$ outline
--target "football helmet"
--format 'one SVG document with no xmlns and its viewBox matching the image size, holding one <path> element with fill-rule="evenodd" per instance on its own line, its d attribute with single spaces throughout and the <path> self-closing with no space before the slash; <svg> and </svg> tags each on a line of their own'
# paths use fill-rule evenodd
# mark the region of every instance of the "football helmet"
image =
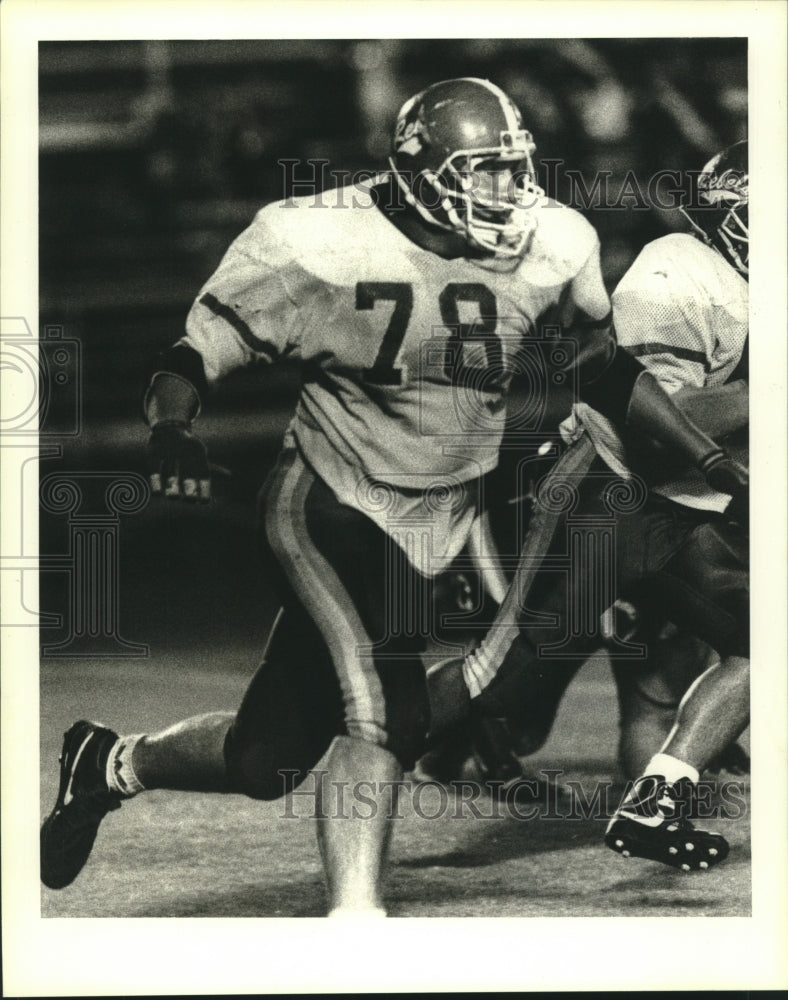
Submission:
<svg viewBox="0 0 788 1000">
<path fill-rule="evenodd" d="M 394 176 L 409 203 L 429 224 L 461 234 L 469 243 L 498 257 L 517 257 L 523 252 L 536 225 L 535 213 L 528 211 L 544 193 L 537 187 L 532 157 L 536 147 L 530 132 L 524 129 L 519 111 L 509 97 L 490 81 L 473 78 L 461 78 L 435 83 L 407 101 L 398 113 L 389 163 Z"/>
<path fill-rule="evenodd" d="M 748 140 L 743 140 L 715 155 L 704 167 L 697 179 L 697 196 L 687 208 L 680 209 L 692 226 L 697 235 L 728 258 L 734 267 L 743 275 L 748 276 L 749 244 L 748 221 Z"/>
</svg>

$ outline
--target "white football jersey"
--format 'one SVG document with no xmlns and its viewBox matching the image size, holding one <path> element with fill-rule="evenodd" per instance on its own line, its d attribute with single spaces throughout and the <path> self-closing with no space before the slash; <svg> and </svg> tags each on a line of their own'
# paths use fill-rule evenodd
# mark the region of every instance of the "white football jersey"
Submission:
<svg viewBox="0 0 788 1000">
<path fill-rule="evenodd" d="M 612 294 L 613 316 L 618 343 L 639 359 L 671 394 L 684 387 L 710 387 L 726 383 L 740 362 L 748 334 L 748 283 L 721 254 L 688 234 L 672 234 L 653 241 L 643 249 Z M 654 486 L 654 490 L 672 500 L 699 509 L 724 510 L 730 498 L 710 490 L 700 472 L 692 470 L 684 477 Z M 581 405 L 575 409 L 602 456 L 619 473 L 625 460 L 619 439 L 605 418 Z"/>
<path fill-rule="evenodd" d="M 295 446 L 341 501 L 364 512 L 400 540 L 392 525 L 415 519 L 430 524 L 429 552 L 408 553 L 423 572 L 436 573 L 464 544 L 475 512 L 477 479 L 495 466 L 505 419 L 505 394 L 511 379 L 510 360 L 546 310 L 559 304 L 565 321 L 577 306 L 597 320 L 609 313 L 609 302 L 600 276 L 598 239 L 594 230 L 579 214 L 546 198 L 534 209 L 538 224 L 523 259 L 502 261 L 443 258 L 414 244 L 375 206 L 367 187 L 355 186 L 266 206 L 230 247 L 217 270 L 199 293 L 187 319 L 186 343 L 201 354 L 209 383 L 240 366 L 295 357 L 303 363 L 303 387 L 285 444 Z"/>
</svg>

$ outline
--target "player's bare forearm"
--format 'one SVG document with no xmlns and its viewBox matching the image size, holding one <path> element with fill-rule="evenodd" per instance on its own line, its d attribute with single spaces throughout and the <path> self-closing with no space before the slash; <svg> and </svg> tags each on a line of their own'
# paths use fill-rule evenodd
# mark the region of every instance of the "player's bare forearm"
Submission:
<svg viewBox="0 0 788 1000">
<path fill-rule="evenodd" d="M 652 437 L 671 448 L 675 453 L 687 459 L 699 469 L 711 488 L 732 497 L 729 512 L 744 524 L 748 519 L 749 483 L 748 470 L 732 458 L 676 406 L 651 374 L 644 370 L 633 387 L 627 414 L 627 425 L 635 432 Z"/>
<path fill-rule="evenodd" d="M 721 449 L 682 412 L 650 372 L 628 352 L 617 347 L 613 330 L 608 321 L 604 320 L 594 325 L 584 323 L 575 334 L 581 345 L 576 358 L 569 365 L 576 367 L 579 379 L 578 390 L 581 399 L 607 417 L 621 429 L 627 428 L 665 444 L 703 469 L 711 456 L 721 453 Z"/>
<path fill-rule="evenodd" d="M 749 422 L 749 400 L 748 383 L 742 379 L 734 382 L 712 387 L 684 387 L 673 394 L 672 398 L 676 404 L 689 419 L 712 438 L 721 439 L 748 426 Z"/>
<path fill-rule="evenodd" d="M 599 324 L 587 328 L 577 360 L 573 362 L 578 368 L 580 397 L 616 424 L 644 437 L 656 440 L 699 469 L 713 490 L 731 495 L 743 510 L 746 506 L 748 493 L 748 471 L 729 457 L 721 447 L 680 409 L 650 372 L 624 349 L 617 349 L 611 328 Z"/>
<path fill-rule="evenodd" d="M 626 424 L 632 430 L 654 438 L 688 459 L 703 471 L 724 457 L 723 451 L 709 436 L 693 423 L 685 413 L 675 404 L 652 374 L 644 369 L 634 384 L 628 406 Z"/>
</svg>

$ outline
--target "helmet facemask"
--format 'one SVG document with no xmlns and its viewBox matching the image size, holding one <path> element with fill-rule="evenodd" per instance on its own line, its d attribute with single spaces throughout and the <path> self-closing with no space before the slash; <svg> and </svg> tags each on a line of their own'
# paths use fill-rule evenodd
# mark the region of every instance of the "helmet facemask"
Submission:
<svg viewBox="0 0 788 1000">
<path fill-rule="evenodd" d="M 748 277 L 749 251 L 748 208 L 748 177 L 745 162 L 741 162 L 738 169 L 727 165 L 732 151 L 737 151 L 746 158 L 746 142 L 738 144 L 713 158 L 698 177 L 698 208 L 691 211 L 680 209 L 696 233 L 708 245 L 727 257 L 736 270 Z"/>
<path fill-rule="evenodd" d="M 734 265 L 743 274 L 748 276 L 749 252 L 748 205 L 746 201 L 728 211 L 717 229 L 719 237 Z"/>
<path fill-rule="evenodd" d="M 518 257 L 522 254 L 537 224 L 531 210 L 544 192 L 537 186 L 532 157 L 535 146 L 528 130 L 501 131 L 499 146 L 455 150 L 435 170 L 424 169 L 414 178 L 405 178 L 391 157 L 390 163 L 398 184 L 411 204 L 428 223 L 458 233 L 471 244 L 500 258 Z M 484 182 L 500 174 L 500 180 L 490 186 Z"/>
</svg>

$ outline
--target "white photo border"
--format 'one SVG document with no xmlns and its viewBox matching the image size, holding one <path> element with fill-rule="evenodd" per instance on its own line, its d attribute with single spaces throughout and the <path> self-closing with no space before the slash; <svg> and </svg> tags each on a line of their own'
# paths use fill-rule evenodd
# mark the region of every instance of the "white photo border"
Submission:
<svg viewBox="0 0 788 1000">
<path fill-rule="evenodd" d="M 37 41 L 152 37 L 170 39 L 409 37 L 561 37 L 569 27 L 574 37 L 747 37 L 749 41 L 750 142 L 752 171 L 751 362 L 754 384 L 751 415 L 753 592 L 752 833 L 753 906 L 751 918 L 604 918 L 390 920 L 347 938 L 331 921 L 256 919 L 43 919 L 40 914 L 38 863 L 38 644 L 33 629 L 8 629 L 3 636 L 2 713 L 3 948 L 5 995 L 30 996 L 339 992 L 639 989 L 761 989 L 787 986 L 788 780 L 786 653 L 786 246 L 786 4 L 774 2 L 515 2 L 438 0 L 392 3 L 230 0 L 220 3 L 192 0 L 6 0 L 2 5 L 2 281 L 0 315 L 25 317 L 35 332 L 38 318 L 37 97 Z M 38 503 L 3 475 L 3 526 Z"/>
</svg>

